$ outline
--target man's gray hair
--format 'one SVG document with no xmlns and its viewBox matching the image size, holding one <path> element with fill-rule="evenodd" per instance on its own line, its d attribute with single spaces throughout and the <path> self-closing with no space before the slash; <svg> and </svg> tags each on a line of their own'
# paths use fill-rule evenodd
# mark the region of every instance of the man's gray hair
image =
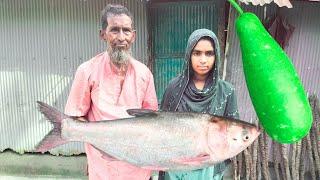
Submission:
<svg viewBox="0 0 320 180">
<path fill-rule="evenodd" d="M 112 16 L 117 15 L 125 14 L 126 15 L 131 18 L 132 24 L 132 28 L 134 27 L 134 23 L 133 16 L 129 10 L 125 7 L 121 5 L 117 4 L 108 4 L 101 12 L 101 16 L 100 20 L 101 22 L 101 26 L 102 30 L 106 29 L 106 28 L 108 25 L 107 19 Z"/>
</svg>

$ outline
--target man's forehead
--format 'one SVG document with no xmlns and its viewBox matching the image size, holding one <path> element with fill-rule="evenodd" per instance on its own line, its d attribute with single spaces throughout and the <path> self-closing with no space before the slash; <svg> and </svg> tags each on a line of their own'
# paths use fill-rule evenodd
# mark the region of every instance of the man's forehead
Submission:
<svg viewBox="0 0 320 180">
<path fill-rule="evenodd" d="M 122 14 L 118 15 L 112 15 L 107 18 L 108 24 L 108 26 L 117 27 L 132 27 L 132 21 L 130 17 L 125 14 Z"/>
</svg>

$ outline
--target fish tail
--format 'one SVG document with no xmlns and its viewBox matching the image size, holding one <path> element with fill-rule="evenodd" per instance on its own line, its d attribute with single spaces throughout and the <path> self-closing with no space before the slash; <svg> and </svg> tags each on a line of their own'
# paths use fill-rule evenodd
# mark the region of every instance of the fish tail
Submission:
<svg viewBox="0 0 320 180">
<path fill-rule="evenodd" d="M 45 103 L 38 101 L 37 100 L 39 110 L 47 119 L 53 126 L 53 128 L 38 144 L 35 149 L 35 152 L 41 152 L 43 153 L 59 145 L 67 143 L 67 141 L 62 139 L 61 136 L 61 121 L 66 118 L 68 118 L 68 116 L 62 113 L 53 107 Z"/>
</svg>

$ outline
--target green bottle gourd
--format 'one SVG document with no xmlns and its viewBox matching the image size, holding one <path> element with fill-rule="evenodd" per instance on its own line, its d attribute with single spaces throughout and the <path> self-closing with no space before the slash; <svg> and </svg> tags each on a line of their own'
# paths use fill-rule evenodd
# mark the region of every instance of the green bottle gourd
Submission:
<svg viewBox="0 0 320 180">
<path fill-rule="evenodd" d="M 243 67 L 245 77 L 247 86 L 251 100 L 260 122 L 263 128 L 272 139 L 281 143 L 293 143 L 301 139 L 308 134 L 312 124 L 312 112 L 304 89 L 296 71 L 290 59 L 279 45 L 267 31 L 262 24 L 259 19 L 255 14 L 247 12 L 243 12 L 239 5 L 233 0 L 229 0 L 233 7 L 238 11 L 240 15 L 236 20 L 236 30 L 239 38 L 242 55 Z"/>
</svg>

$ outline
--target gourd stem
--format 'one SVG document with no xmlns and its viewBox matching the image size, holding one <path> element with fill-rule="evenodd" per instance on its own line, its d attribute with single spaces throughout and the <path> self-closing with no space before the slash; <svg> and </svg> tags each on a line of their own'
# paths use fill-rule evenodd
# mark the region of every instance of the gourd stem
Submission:
<svg viewBox="0 0 320 180">
<path fill-rule="evenodd" d="M 243 14 L 243 10 L 242 9 L 239 5 L 239 4 L 234 1 L 236 0 L 228 0 L 233 7 L 237 10 L 240 15 Z"/>
</svg>

